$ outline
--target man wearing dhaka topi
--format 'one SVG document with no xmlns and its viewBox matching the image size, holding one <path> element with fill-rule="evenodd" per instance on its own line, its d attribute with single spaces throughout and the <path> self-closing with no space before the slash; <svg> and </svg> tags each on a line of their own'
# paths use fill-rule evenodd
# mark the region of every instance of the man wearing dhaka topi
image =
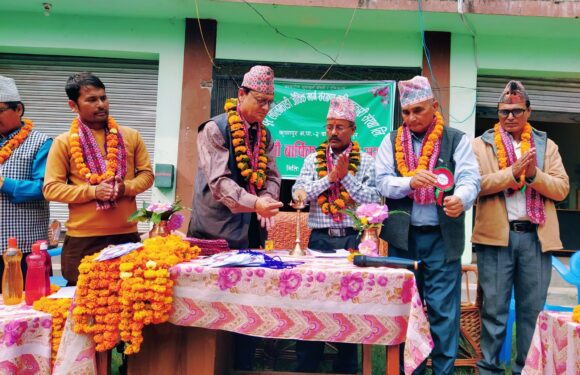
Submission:
<svg viewBox="0 0 580 375">
<path fill-rule="evenodd" d="M 77 115 L 72 121 L 69 130 L 56 138 L 49 154 L 44 186 L 44 194 L 47 200 L 68 203 L 69 209 L 69 217 L 66 223 L 67 233 L 64 241 L 61 259 L 63 276 L 67 279 L 69 285 L 76 285 L 79 273 L 78 267 L 83 257 L 95 253 L 109 245 L 141 241 L 137 231 L 136 223 L 127 221 L 128 217 L 136 210 L 136 196 L 151 187 L 153 183 L 153 175 L 148 152 L 141 136 L 137 131 L 120 125 L 109 114 L 109 103 L 104 85 L 99 78 L 88 72 L 72 74 L 67 81 L 65 90 L 69 99 L 68 104 Z"/>
<path fill-rule="evenodd" d="M 187 236 L 205 239 L 225 239 L 232 249 L 263 248 L 266 237 L 265 230 L 271 229 L 274 224 L 274 218 L 283 204 L 278 201 L 281 181 L 273 150 L 274 145 L 270 132 L 262 123 L 273 103 L 274 89 L 274 72 L 269 66 L 254 66 L 245 75 L 236 99 L 227 99 L 224 108 L 226 112 L 208 120 L 199 126 L 197 141 L 199 161 L 194 190 L 191 217 Z M 236 352 L 235 367 L 241 370 L 250 370 L 253 366 L 254 348 L 254 339 L 247 336 L 236 335 Z"/>
<path fill-rule="evenodd" d="M 32 244 L 39 240 L 46 240 L 48 236 L 49 210 L 49 204 L 43 197 L 42 188 L 45 171 L 47 156 L 52 143 L 51 139 L 34 129 L 34 124 L 28 119 L 23 117 L 25 109 L 14 80 L 7 77 L 0 76 L 0 256 L 7 247 L 9 237 L 17 237 L 18 245 L 24 255 L 21 262 L 24 279 L 26 278 L 27 264 L 25 260 L 26 256 L 31 253 Z M 4 269 L 4 263 L 0 258 L 0 277 Z"/>
<path fill-rule="evenodd" d="M 531 112 L 529 96 L 521 82 L 511 80 L 507 85 L 499 98 L 498 111 L 499 122 L 473 141 L 473 148 L 479 163 L 482 178 L 481 191 L 478 198 L 474 230 L 472 240 L 476 247 L 479 281 L 483 294 L 481 346 L 483 358 L 477 364 L 480 374 L 504 374 L 499 357 L 505 337 L 511 293 L 513 288 L 516 308 L 516 358 L 511 370 L 515 374 L 520 374 L 528 353 L 535 327 L 537 317 L 544 307 L 551 278 L 552 258 L 549 251 L 563 249 L 554 202 L 564 200 L 569 192 L 569 180 L 556 144 L 543 132 L 535 129 L 528 123 Z"/>
<path fill-rule="evenodd" d="M 348 206 L 379 202 L 379 197 L 375 187 L 375 172 L 374 161 L 370 155 L 361 151 L 358 142 L 352 140 L 356 127 L 356 114 L 354 102 L 347 97 L 339 96 L 331 100 L 326 122 L 326 131 L 327 139 L 318 147 L 316 152 L 307 156 L 300 173 L 292 189 L 294 198 L 303 201 L 310 202 L 309 226 L 312 230 L 307 248 L 326 251 L 337 249 L 357 248 L 360 241 L 357 231 L 353 227 L 353 219 L 342 211 Z M 324 355 L 324 342 L 308 341 L 296 341 L 297 371 L 304 372 L 317 372 Z M 358 373 L 357 344 L 336 343 L 339 353 L 333 366 L 333 373 Z"/>
<path fill-rule="evenodd" d="M 389 243 L 389 255 L 422 261 L 422 265 L 416 273 L 417 284 L 422 298 L 426 304 L 434 347 L 431 355 L 434 374 L 454 374 L 454 360 L 457 356 L 460 325 L 461 269 L 461 258 L 465 245 L 465 211 L 472 207 L 479 191 L 480 176 L 479 169 L 468 138 L 463 132 L 445 125 L 427 78 L 417 75 L 412 80 L 398 82 L 403 124 L 384 139 L 378 151 L 376 169 L 378 190 L 385 197 L 389 209 L 406 211 L 409 215 L 392 215 L 385 224 L 380 236 Z M 424 363 L 415 373 L 425 373 Z"/>
</svg>

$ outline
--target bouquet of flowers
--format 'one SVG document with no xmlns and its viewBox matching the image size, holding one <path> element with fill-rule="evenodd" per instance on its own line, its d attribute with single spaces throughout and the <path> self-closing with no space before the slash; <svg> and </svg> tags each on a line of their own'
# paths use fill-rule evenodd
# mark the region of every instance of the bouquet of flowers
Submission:
<svg viewBox="0 0 580 375">
<path fill-rule="evenodd" d="M 171 231 L 179 229 L 183 223 L 184 217 L 179 211 L 183 210 L 180 200 L 173 203 L 151 203 L 148 205 L 144 202 L 142 208 L 134 212 L 128 219 L 128 221 L 149 222 L 156 224 L 158 224 L 163 221 L 167 221 L 167 228 Z"/>
<path fill-rule="evenodd" d="M 352 218 L 354 223 L 353 227 L 360 232 L 369 229 L 380 229 L 384 220 L 389 217 L 389 211 L 387 205 L 382 205 L 375 203 L 371 203 L 369 204 L 363 204 L 354 210 L 345 210 L 346 214 Z"/>
</svg>

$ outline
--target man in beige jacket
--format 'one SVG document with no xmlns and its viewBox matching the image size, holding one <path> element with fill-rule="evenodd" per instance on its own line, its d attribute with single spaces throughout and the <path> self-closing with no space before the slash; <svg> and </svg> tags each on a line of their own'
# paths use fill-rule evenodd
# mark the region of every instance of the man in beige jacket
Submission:
<svg viewBox="0 0 580 375">
<path fill-rule="evenodd" d="M 511 292 L 514 288 L 516 307 L 516 329 L 517 355 L 511 371 L 515 374 L 520 374 L 531 342 L 537 316 L 544 306 L 551 277 L 551 257 L 548 251 L 562 249 L 555 206 L 555 202 L 565 199 L 569 191 L 569 179 L 564 168 L 557 146 L 545 133 L 532 128 L 528 121 L 531 111 L 529 98 L 523 85 L 518 81 L 510 81 L 502 93 L 498 106 L 499 123 L 474 140 L 473 146 L 481 171 L 481 189 L 476 205 L 476 218 L 472 241 L 476 246 L 479 280 L 483 294 L 481 347 L 483 359 L 477 363 L 481 374 L 504 373 L 498 359 L 505 336 Z"/>
</svg>

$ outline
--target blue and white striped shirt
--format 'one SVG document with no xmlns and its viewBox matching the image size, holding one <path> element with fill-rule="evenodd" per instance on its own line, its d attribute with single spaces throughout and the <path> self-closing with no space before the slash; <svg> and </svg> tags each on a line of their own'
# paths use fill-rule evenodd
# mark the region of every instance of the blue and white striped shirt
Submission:
<svg viewBox="0 0 580 375">
<path fill-rule="evenodd" d="M 306 202 L 310 202 L 310 212 L 308 222 L 308 226 L 313 229 L 322 228 L 346 228 L 354 226 L 351 218 L 345 214 L 343 222 L 337 222 L 333 221 L 332 215 L 327 215 L 322 212 L 320 207 L 317 203 L 318 196 L 325 191 L 332 185 L 327 176 L 319 178 L 316 171 L 316 153 L 311 153 L 306 158 L 300 173 L 292 189 L 293 194 L 298 189 L 306 190 L 307 196 Z M 378 192 L 375 187 L 375 163 L 373 158 L 369 155 L 361 151 L 361 162 L 355 175 L 349 173 L 342 179 L 341 183 L 354 201 L 358 205 L 366 203 L 375 203 L 379 201 L 379 197 Z M 331 148 L 331 156 L 335 162 L 338 156 L 333 153 Z"/>
</svg>

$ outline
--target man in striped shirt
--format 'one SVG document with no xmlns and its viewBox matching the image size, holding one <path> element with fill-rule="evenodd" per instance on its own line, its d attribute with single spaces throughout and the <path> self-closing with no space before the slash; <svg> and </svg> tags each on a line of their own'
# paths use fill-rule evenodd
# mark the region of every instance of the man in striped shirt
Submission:
<svg viewBox="0 0 580 375">
<path fill-rule="evenodd" d="M 310 203 L 310 211 L 308 225 L 312 230 L 308 245 L 310 249 L 329 251 L 336 249 L 356 248 L 360 240 L 350 217 L 341 211 L 347 206 L 378 202 L 379 198 L 375 186 L 375 172 L 374 161 L 370 155 L 360 151 L 360 146 L 351 140 L 356 130 L 356 115 L 354 103 L 346 97 L 336 97 L 331 100 L 326 125 L 327 140 L 318 147 L 316 152 L 306 156 L 301 172 L 292 189 L 294 198 Z M 297 372 L 316 372 L 323 355 L 324 342 L 298 341 L 296 347 L 298 362 Z M 334 364 L 333 373 L 357 373 L 357 350 L 355 344 L 336 344 L 339 350 L 339 354 Z"/>
</svg>

